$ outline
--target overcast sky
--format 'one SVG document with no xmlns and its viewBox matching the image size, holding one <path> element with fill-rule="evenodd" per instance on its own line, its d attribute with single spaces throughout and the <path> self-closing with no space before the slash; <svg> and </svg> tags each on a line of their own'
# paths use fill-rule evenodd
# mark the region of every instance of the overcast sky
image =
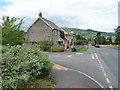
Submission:
<svg viewBox="0 0 120 90">
<path fill-rule="evenodd" d="M 38 17 L 39 12 L 42 12 L 44 18 L 48 19 L 52 21 L 57 25 L 60 27 L 70 27 L 84 29 L 93 29 L 98 31 L 113 32 L 114 32 L 114 30 L 118 25 L 118 4 L 119 0 L 0 0 L 0 15 L 5 15 L 14 16 L 22 18 L 24 17 L 24 27 L 27 29 Z"/>
</svg>

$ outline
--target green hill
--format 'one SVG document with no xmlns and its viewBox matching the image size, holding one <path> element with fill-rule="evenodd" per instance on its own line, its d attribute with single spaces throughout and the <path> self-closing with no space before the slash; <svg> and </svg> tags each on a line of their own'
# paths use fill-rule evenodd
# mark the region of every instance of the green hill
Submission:
<svg viewBox="0 0 120 90">
<path fill-rule="evenodd" d="M 85 30 L 85 29 L 71 28 L 65 27 L 63 27 L 61 28 L 68 32 L 71 32 L 72 31 L 76 34 L 78 34 L 88 39 L 92 39 L 96 36 L 97 32 L 100 32 L 100 31 L 98 31 L 90 29 Z M 103 36 L 107 38 L 110 36 L 115 37 L 115 33 L 111 32 L 102 32 L 101 31 L 102 37 Z"/>
</svg>

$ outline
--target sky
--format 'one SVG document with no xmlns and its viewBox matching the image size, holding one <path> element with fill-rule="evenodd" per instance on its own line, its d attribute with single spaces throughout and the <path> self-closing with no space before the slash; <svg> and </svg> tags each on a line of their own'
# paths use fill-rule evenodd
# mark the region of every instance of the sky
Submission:
<svg viewBox="0 0 120 90">
<path fill-rule="evenodd" d="M 60 27 L 67 27 L 85 29 L 91 29 L 99 31 L 110 32 L 114 32 L 114 30 L 118 25 L 118 4 L 119 0 L 0 0 L 0 15 L 8 15 L 12 17 L 15 16 L 15 17 L 24 18 L 24 21 L 23 28 L 26 30 L 32 25 L 39 16 L 38 17 L 39 12 L 42 12 L 42 16 L 45 18 L 50 20 Z"/>
</svg>

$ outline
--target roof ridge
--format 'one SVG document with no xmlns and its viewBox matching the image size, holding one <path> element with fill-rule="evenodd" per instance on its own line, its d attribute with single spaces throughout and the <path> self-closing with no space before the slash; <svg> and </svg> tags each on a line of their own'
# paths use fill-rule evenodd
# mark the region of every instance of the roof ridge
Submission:
<svg viewBox="0 0 120 90">
<path fill-rule="evenodd" d="M 41 20 L 43 20 L 50 28 L 55 29 L 47 23 L 44 19 L 45 18 L 41 18 L 40 16 Z"/>
</svg>

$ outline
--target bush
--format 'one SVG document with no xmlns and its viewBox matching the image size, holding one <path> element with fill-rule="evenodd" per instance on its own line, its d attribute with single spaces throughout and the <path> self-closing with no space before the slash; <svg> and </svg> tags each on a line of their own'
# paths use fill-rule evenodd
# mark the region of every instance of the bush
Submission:
<svg viewBox="0 0 120 90">
<path fill-rule="evenodd" d="M 52 52 L 64 52 L 64 47 L 56 46 L 52 46 L 50 50 Z"/>
<path fill-rule="evenodd" d="M 83 45 L 87 44 L 87 41 L 85 40 L 77 40 L 76 42 L 75 40 L 75 45 Z"/>
<path fill-rule="evenodd" d="M 50 75 L 52 66 L 49 59 L 48 60 L 48 56 L 41 51 L 39 50 L 41 49 L 35 48 L 31 48 L 27 49 L 21 46 L 15 46 L 17 47 L 13 46 L 11 47 L 7 46 L 4 46 L 2 49 L 2 62 L 1 60 L 2 66 L 1 65 L 2 73 L 2 86 L 3 84 L 2 88 L 5 89 L 16 89 L 19 85 L 24 84 L 29 81 L 34 79 L 38 77 L 42 77 L 46 76 L 46 77 Z"/>
<path fill-rule="evenodd" d="M 37 44 L 36 43 L 36 47 L 40 48 L 42 51 L 49 51 L 52 45 L 53 46 L 54 45 L 52 41 L 43 41 L 41 42 Z"/>
</svg>

